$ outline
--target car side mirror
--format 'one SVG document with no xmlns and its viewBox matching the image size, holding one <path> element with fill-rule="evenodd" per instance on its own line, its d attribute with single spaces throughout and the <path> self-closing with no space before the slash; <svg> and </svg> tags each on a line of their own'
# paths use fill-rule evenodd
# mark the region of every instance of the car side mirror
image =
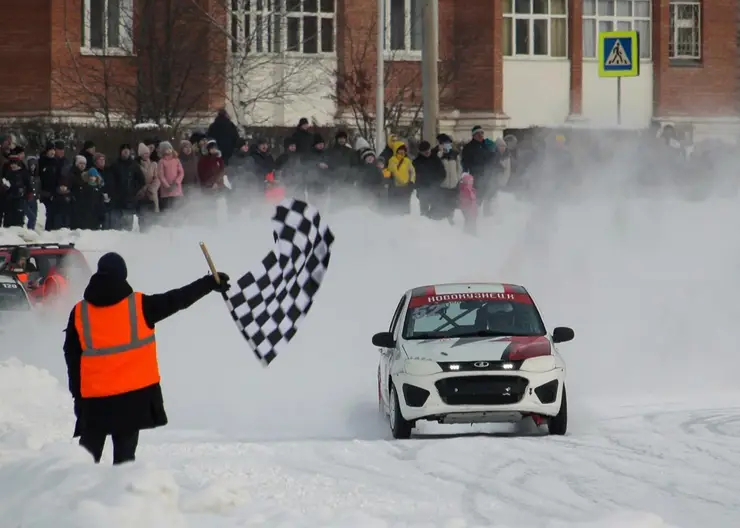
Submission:
<svg viewBox="0 0 740 528">
<path fill-rule="evenodd" d="M 388 332 L 381 332 L 375 334 L 372 338 L 372 344 L 378 347 L 385 348 L 394 348 L 396 344 L 392 333 Z"/>
<path fill-rule="evenodd" d="M 574 330 L 568 327 L 555 327 L 552 334 L 552 339 L 554 343 L 561 343 L 570 341 L 574 339 L 575 335 Z"/>
</svg>

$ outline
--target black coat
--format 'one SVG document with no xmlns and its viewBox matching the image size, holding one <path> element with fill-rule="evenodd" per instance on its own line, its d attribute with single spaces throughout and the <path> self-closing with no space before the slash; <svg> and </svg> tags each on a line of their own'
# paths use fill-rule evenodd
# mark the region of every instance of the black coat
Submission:
<svg viewBox="0 0 740 528">
<path fill-rule="evenodd" d="M 168 423 L 160 383 L 142 389 L 114 396 L 98 398 L 82 398 L 80 392 L 80 368 L 82 351 L 79 337 L 75 325 L 73 308 L 70 315 L 66 331 L 64 351 L 68 375 L 69 390 L 75 400 L 75 412 L 77 419 L 73 436 L 78 436 L 87 430 L 102 434 L 126 433 L 163 426 Z M 216 281 L 210 276 L 206 276 L 186 286 L 160 294 L 142 296 L 143 315 L 149 327 L 154 328 L 156 324 L 176 313 L 187 308 L 214 290 Z M 126 281 L 115 282 L 104 276 L 95 273 L 91 278 L 83 297 L 87 301 L 95 306 L 111 306 L 123 300 L 134 291 Z"/>
<path fill-rule="evenodd" d="M 112 207 L 117 210 L 135 210 L 137 203 L 136 195 L 146 186 L 145 176 L 139 163 L 134 158 L 126 159 L 119 159 L 107 170 L 105 185 L 112 202 Z"/>
<path fill-rule="evenodd" d="M 226 116 L 218 115 L 209 127 L 207 132 L 208 136 L 216 141 L 226 164 L 230 160 L 239 142 L 239 131 L 236 125 Z"/>
</svg>

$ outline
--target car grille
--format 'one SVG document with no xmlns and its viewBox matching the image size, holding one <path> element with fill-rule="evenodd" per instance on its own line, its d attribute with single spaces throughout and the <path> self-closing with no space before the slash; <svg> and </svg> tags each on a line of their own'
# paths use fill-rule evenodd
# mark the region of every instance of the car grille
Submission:
<svg viewBox="0 0 740 528">
<path fill-rule="evenodd" d="M 448 378 L 437 381 L 435 385 L 443 402 L 448 405 L 502 405 L 516 403 L 522 399 L 528 385 L 528 380 L 518 376 L 503 376 L 490 375 L 486 376 L 472 376 Z"/>
<path fill-rule="evenodd" d="M 479 361 L 457 362 L 440 362 L 438 363 L 444 372 L 468 372 L 473 371 L 477 372 L 496 371 L 512 371 L 519 370 L 523 362 L 524 361 Z"/>
</svg>

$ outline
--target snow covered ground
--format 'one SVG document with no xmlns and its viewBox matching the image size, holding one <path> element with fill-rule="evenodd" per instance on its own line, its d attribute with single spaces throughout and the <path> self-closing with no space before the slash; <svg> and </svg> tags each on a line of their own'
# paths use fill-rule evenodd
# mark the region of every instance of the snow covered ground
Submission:
<svg viewBox="0 0 740 528">
<path fill-rule="evenodd" d="M 737 339 L 740 238 L 732 234 L 740 218 L 736 196 L 699 202 L 601 198 L 551 211 L 502 196 L 497 216 L 481 226 L 481 238 L 463 236 L 458 228 L 418 218 L 381 218 L 363 210 L 343 211 L 328 218 L 337 236 L 331 268 L 315 305 L 290 349 L 265 370 L 259 365 L 236 330 L 220 298 L 214 295 L 157 327 L 169 427 L 143 433 L 137 464 L 112 469 L 109 452 L 99 467 L 71 440 L 73 419 L 61 347 L 69 305 L 58 313 L 43 313 L 45 331 L 30 332 L 26 320 L 0 328 L 0 525 L 9 528 L 329 527 L 558 528 L 735 528 L 740 525 L 740 400 Z M 569 366 L 570 434 L 554 439 L 517 427 L 424 426 L 413 441 L 390 441 L 387 425 L 376 414 L 376 353 L 369 336 L 386 328 L 401 293 L 412 285 L 455 280 L 503 280 L 528 285 L 551 327 L 568 324 L 576 330 L 576 340 L 561 347 Z M 117 250 L 128 259 L 131 284 L 146 293 L 180 286 L 207 272 L 197 242 L 206 241 L 218 267 L 236 277 L 258 262 L 272 243 L 268 214 L 217 228 L 161 229 L 150 234 L 67 233 L 51 235 L 56 240 L 75 239 L 93 265 L 102 251 Z M 1 242 L 17 240 L 16 233 L 4 232 Z"/>
</svg>

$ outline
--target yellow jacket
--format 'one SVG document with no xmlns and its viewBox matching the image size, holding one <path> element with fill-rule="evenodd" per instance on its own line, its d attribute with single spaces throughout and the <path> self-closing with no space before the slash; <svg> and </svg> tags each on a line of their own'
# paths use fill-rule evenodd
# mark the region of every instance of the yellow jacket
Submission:
<svg viewBox="0 0 740 528">
<path fill-rule="evenodd" d="M 394 154 L 388 162 L 388 170 L 392 177 L 394 185 L 398 187 L 404 187 L 415 183 L 416 179 L 415 170 L 411 159 L 407 156 L 401 159 L 400 160 L 396 154 L 399 148 L 400 147 L 405 146 L 403 142 L 399 141 L 391 146 Z"/>
</svg>

